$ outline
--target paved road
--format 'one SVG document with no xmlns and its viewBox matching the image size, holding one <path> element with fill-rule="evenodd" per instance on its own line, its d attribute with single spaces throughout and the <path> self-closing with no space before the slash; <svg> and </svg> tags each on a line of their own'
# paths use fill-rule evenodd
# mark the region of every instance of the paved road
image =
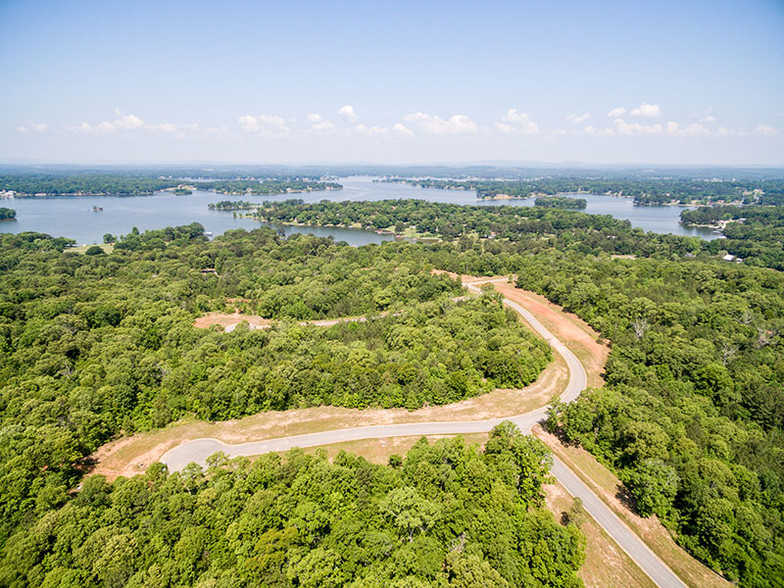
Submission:
<svg viewBox="0 0 784 588">
<path fill-rule="evenodd" d="M 172 471 L 179 471 L 191 462 L 203 464 L 208 456 L 221 450 L 231 457 L 240 456 L 251 456 L 274 451 L 283 451 L 296 447 L 312 447 L 342 442 L 386 437 L 461 434 L 488 432 L 502 421 L 511 420 L 526 433 L 546 416 L 546 406 L 514 417 L 474 421 L 452 421 L 407 423 L 349 428 L 240 444 L 227 444 L 217 439 L 205 438 L 186 442 L 166 452 L 160 460 Z M 685 588 L 685 584 L 562 462 L 555 457 L 552 473 L 570 494 L 581 499 L 586 510 L 657 585 L 667 588 Z M 587 386 L 587 376 L 583 365 L 569 348 L 556 338 L 531 312 L 509 299 L 504 299 L 504 303 L 523 317 L 539 335 L 543 337 L 566 362 L 569 372 L 569 381 L 560 398 L 565 402 L 574 401 Z M 480 292 L 479 284 L 500 280 L 496 279 L 465 284 L 470 291 Z"/>
<path fill-rule="evenodd" d="M 650 578 L 659 586 L 669 588 L 686 588 L 686 584 L 679 579 L 647 546 L 639 537 L 635 534 L 558 458 L 554 456 L 554 461 L 551 473 L 566 489 L 573 496 L 578 497 L 582 500 L 584 508 L 613 539 Z"/>
</svg>

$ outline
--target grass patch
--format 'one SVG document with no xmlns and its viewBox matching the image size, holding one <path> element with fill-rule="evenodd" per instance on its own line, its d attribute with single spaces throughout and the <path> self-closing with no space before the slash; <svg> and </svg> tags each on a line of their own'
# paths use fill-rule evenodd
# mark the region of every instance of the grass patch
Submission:
<svg viewBox="0 0 784 588">
<path fill-rule="evenodd" d="M 112 253 L 114 249 L 114 244 L 86 244 L 84 245 L 76 246 L 65 249 L 67 250 L 65 251 L 80 254 L 84 254 L 90 247 L 97 246 L 101 248 L 106 254 Z"/>
<path fill-rule="evenodd" d="M 656 585 L 591 517 L 586 512 L 584 516 L 577 524 L 586 538 L 586 559 L 579 574 L 587 588 L 655 588 Z M 574 509 L 575 500 L 557 481 L 556 484 L 544 486 L 547 507 L 555 516 L 560 522 L 566 513 L 570 513 Z"/>
</svg>

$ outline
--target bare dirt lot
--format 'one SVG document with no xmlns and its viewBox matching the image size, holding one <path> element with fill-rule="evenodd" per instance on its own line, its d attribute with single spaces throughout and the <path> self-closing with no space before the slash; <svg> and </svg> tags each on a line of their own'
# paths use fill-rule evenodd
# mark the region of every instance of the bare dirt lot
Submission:
<svg viewBox="0 0 784 588">
<path fill-rule="evenodd" d="M 244 321 L 251 325 L 263 328 L 267 328 L 271 326 L 274 321 L 253 315 L 247 315 L 236 311 L 232 314 L 216 312 L 212 312 L 198 318 L 194 321 L 193 326 L 199 328 L 208 328 L 214 325 L 219 325 L 223 330 L 232 325 L 236 325 Z"/>
</svg>

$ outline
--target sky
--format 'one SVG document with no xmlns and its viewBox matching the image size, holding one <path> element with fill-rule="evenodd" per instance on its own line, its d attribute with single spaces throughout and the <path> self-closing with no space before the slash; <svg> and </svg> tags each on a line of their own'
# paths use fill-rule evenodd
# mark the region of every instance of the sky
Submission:
<svg viewBox="0 0 784 588">
<path fill-rule="evenodd" d="M 784 165 L 784 0 L 539 1 L 276 1 L 122 0 L 82 1 L 0 0 L 0 162 L 119 163 L 235 162 L 240 163 L 402 163 L 551 162 L 753 165 Z"/>
</svg>

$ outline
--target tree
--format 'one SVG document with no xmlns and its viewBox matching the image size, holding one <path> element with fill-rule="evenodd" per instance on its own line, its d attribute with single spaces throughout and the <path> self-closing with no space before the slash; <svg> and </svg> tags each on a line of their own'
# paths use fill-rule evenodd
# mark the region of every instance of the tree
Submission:
<svg viewBox="0 0 784 588">
<path fill-rule="evenodd" d="M 449 580 L 449 585 L 458 588 L 506 588 L 510 584 L 488 562 L 475 555 L 454 551 L 447 554 L 446 563 L 446 569 Z"/>
<path fill-rule="evenodd" d="M 661 518 L 667 518 L 679 487 L 679 478 L 675 469 L 660 459 L 645 459 L 632 469 L 624 471 L 623 479 L 635 500 L 637 510 L 642 516 L 657 515 Z"/>
<path fill-rule="evenodd" d="M 415 488 L 408 486 L 404 486 L 391 491 L 380 504 L 380 509 L 386 516 L 390 517 L 395 525 L 407 531 L 409 542 L 413 542 L 414 531 L 426 532 L 440 518 L 440 513 L 436 504 L 423 498 Z"/>
</svg>

